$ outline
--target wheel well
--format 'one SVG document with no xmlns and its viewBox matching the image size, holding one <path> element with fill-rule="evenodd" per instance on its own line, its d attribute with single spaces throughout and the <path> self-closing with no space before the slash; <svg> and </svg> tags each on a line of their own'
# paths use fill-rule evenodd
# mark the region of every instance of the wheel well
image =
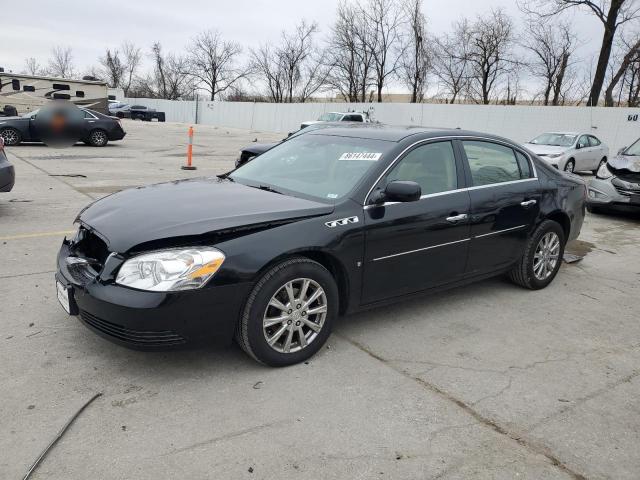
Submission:
<svg viewBox="0 0 640 480">
<path fill-rule="evenodd" d="M 341 262 L 328 253 L 317 250 L 310 250 L 306 251 L 301 251 L 293 252 L 285 256 L 279 257 L 261 269 L 257 276 L 258 280 L 263 273 L 274 265 L 295 257 L 304 257 L 314 261 L 320 264 L 328 270 L 334 278 L 338 287 L 339 297 L 339 311 L 341 315 L 347 310 L 349 297 L 349 286 L 348 277 L 345 269 Z"/>
<path fill-rule="evenodd" d="M 560 211 L 556 211 L 546 217 L 546 219 L 555 221 L 562 226 L 565 236 L 565 240 L 569 238 L 570 231 L 571 225 L 569 217 L 566 213 Z"/>
</svg>

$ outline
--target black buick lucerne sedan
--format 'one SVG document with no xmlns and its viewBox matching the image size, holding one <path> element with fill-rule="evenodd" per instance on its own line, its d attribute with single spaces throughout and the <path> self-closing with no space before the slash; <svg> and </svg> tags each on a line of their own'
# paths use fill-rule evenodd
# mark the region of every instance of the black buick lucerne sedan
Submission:
<svg viewBox="0 0 640 480">
<path fill-rule="evenodd" d="M 97 333 L 126 346 L 151 349 L 186 344 L 236 340 L 251 357 L 274 367 L 306 360 L 323 346 L 338 315 L 505 273 L 517 284 L 530 289 L 546 288 L 558 272 L 566 242 L 577 237 L 583 223 L 586 188 L 581 180 L 557 171 L 516 144 L 502 138 L 465 131 L 370 125 L 348 125 L 315 131 L 281 143 L 240 168 L 219 177 L 184 180 L 121 191 L 89 205 L 77 216 L 78 231 L 72 239 L 65 239 L 58 255 L 56 285 L 62 307 Z"/>
</svg>

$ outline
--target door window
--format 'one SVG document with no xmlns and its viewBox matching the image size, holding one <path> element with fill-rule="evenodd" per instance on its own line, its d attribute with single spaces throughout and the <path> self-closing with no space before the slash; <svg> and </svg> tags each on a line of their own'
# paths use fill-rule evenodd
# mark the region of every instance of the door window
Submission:
<svg viewBox="0 0 640 480">
<path fill-rule="evenodd" d="M 531 176 L 525 171 L 521 172 L 521 168 L 514 152 L 514 150 L 508 147 L 490 142 L 482 141 L 463 141 L 463 146 L 468 160 L 474 187 L 477 186 L 487 185 L 519 180 Z"/>
<path fill-rule="evenodd" d="M 578 145 L 577 143 L 578 148 L 585 148 L 589 147 L 589 141 L 586 135 L 582 135 L 578 141 Z"/>
<path fill-rule="evenodd" d="M 345 115 L 342 120 L 343 121 L 362 122 L 363 122 L 362 116 L 360 115 Z"/>
<path fill-rule="evenodd" d="M 422 195 L 430 194 L 453 190 L 457 189 L 457 173 L 454 152 L 451 142 L 438 142 L 420 146 L 410 151 L 393 169 L 387 177 L 388 182 L 397 180 L 414 181 L 421 186 Z"/>
<path fill-rule="evenodd" d="M 600 145 L 601 143 L 597 138 L 593 136 L 589 136 L 589 140 L 590 146 L 595 147 Z"/>
</svg>

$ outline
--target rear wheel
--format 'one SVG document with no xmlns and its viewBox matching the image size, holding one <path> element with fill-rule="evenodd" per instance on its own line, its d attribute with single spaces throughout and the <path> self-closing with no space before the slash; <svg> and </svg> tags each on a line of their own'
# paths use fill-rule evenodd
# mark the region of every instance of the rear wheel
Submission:
<svg viewBox="0 0 640 480">
<path fill-rule="evenodd" d="M 573 159 L 569 159 L 566 163 L 564 167 L 564 171 L 572 173 L 575 171 L 575 160 Z"/>
<path fill-rule="evenodd" d="M 563 257 L 566 239 L 562 227 L 557 222 L 550 220 L 545 220 L 538 227 L 530 238 L 526 246 L 525 251 L 522 257 L 509 274 L 512 281 L 525 288 L 535 290 L 544 288 L 552 282 L 559 270 Z"/>
<path fill-rule="evenodd" d="M 330 334 L 333 321 L 338 313 L 338 293 L 336 284 L 330 272 L 318 263 L 306 258 L 293 258 L 271 268 L 258 282 L 249 296 L 237 329 L 236 338 L 243 350 L 255 359 L 268 365 L 277 367 L 295 364 L 310 358 L 323 346 Z"/>
<path fill-rule="evenodd" d="M 601 167 L 607 163 L 607 158 L 605 157 L 603 158 L 602 158 L 595 170 L 592 171 L 594 175 L 596 175 L 598 171 Z"/>
<path fill-rule="evenodd" d="M 107 133 L 103 130 L 97 129 L 90 132 L 88 139 L 88 143 L 93 146 L 97 147 L 101 147 L 105 146 L 108 142 L 108 138 Z"/>
<path fill-rule="evenodd" d="M 22 137 L 20 133 L 17 129 L 10 127 L 0 130 L 0 137 L 2 137 L 6 146 L 18 145 L 22 141 Z"/>
</svg>

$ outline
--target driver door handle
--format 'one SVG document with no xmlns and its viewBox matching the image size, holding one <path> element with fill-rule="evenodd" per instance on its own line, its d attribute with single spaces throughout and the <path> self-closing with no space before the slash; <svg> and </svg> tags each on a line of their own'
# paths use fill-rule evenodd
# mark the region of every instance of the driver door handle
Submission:
<svg viewBox="0 0 640 480">
<path fill-rule="evenodd" d="M 460 215 L 451 216 L 446 218 L 447 221 L 451 223 L 456 223 L 467 219 L 469 215 L 465 214 L 458 214 Z"/>
<path fill-rule="evenodd" d="M 537 200 L 533 199 L 530 200 L 521 202 L 521 206 L 526 207 L 524 208 L 529 207 L 535 205 L 537 202 Z"/>
</svg>

